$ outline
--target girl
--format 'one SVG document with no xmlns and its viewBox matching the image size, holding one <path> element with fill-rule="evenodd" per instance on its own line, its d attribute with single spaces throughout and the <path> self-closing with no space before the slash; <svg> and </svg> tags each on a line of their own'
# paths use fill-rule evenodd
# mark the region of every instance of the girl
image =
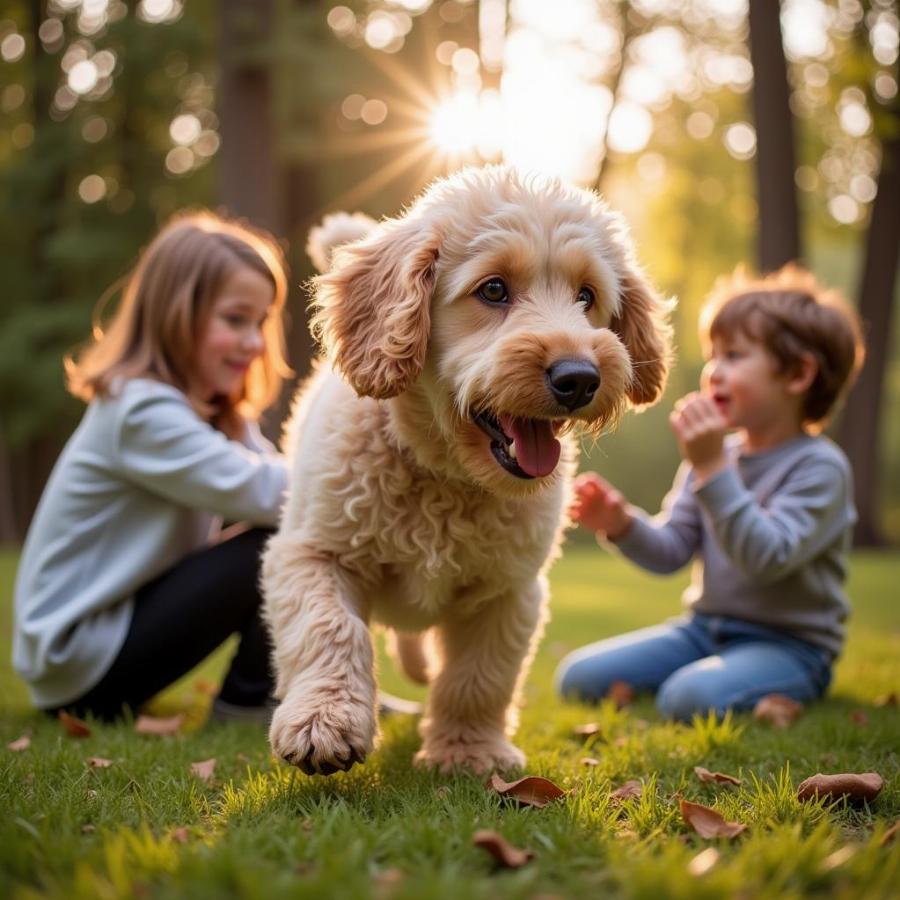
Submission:
<svg viewBox="0 0 900 900">
<path fill-rule="evenodd" d="M 276 397 L 287 368 L 283 356 L 282 310 L 287 292 L 282 254 L 271 237 L 206 212 L 175 217 L 148 247 L 127 280 L 120 306 L 105 333 L 96 328 L 94 340 L 79 356 L 65 360 L 69 391 L 89 404 L 84 417 L 59 458 L 40 501 L 24 547 L 15 587 L 14 667 L 27 682 L 34 705 L 50 712 L 63 708 L 108 719 L 137 706 L 188 671 L 236 631 L 241 640 L 212 711 L 219 718 L 264 718 L 272 685 L 268 640 L 260 618 L 258 559 L 269 530 L 276 524 L 288 477 L 284 461 L 261 436 L 254 421 Z M 254 525 L 231 539 L 215 541 L 223 520 Z"/>
</svg>

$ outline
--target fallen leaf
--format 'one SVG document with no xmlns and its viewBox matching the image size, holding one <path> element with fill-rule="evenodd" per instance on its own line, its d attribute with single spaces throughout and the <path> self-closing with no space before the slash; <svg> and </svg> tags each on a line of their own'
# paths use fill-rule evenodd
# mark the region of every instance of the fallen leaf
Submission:
<svg viewBox="0 0 900 900">
<path fill-rule="evenodd" d="M 203 678 L 199 678 L 194 681 L 193 686 L 194 692 L 200 694 L 208 696 L 215 696 L 218 692 L 219 689 L 216 683 L 208 679 Z"/>
<path fill-rule="evenodd" d="M 250 763 L 250 758 L 242 752 L 238 752 L 235 757 L 238 761 L 246 763 Z"/>
<path fill-rule="evenodd" d="M 635 694 L 634 688 L 628 683 L 620 680 L 616 680 L 610 686 L 607 692 L 606 696 L 614 701 L 617 708 L 621 709 L 629 705 L 633 702 Z"/>
<path fill-rule="evenodd" d="M 694 771 L 700 781 L 707 783 L 725 783 L 737 786 L 742 785 L 742 780 L 734 776 L 719 772 L 712 772 L 701 766 L 695 766 Z"/>
<path fill-rule="evenodd" d="M 7 744 L 7 748 L 11 751 L 16 752 L 20 752 L 29 748 L 31 744 L 31 739 L 30 734 L 26 733 L 17 739 Z"/>
<path fill-rule="evenodd" d="M 397 887 L 405 878 L 406 874 L 402 869 L 394 867 L 395 868 L 388 868 L 375 872 L 372 876 L 372 880 L 376 886 L 384 891 L 388 889 Z"/>
<path fill-rule="evenodd" d="M 496 832 L 488 830 L 479 830 L 473 836 L 473 844 L 490 853 L 499 864 L 506 868 L 519 868 L 525 865 L 535 856 L 531 851 L 518 848 L 512 845 Z"/>
<path fill-rule="evenodd" d="M 688 826 L 703 838 L 713 838 L 724 837 L 732 839 L 747 829 L 747 825 L 735 822 L 726 822 L 722 815 L 708 807 L 679 798 L 679 804 L 682 817 Z"/>
<path fill-rule="evenodd" d="M 314 824 L 312 820 L 307 818 L 302 823 L 301 827 L 304 832 L 310 832 L 313 830 Z"/>
<path fill-rule="evenodd" d="M 527 776 L 510 783 L 506 782 L 495 773 L 490 778 L 485 786 L 493 790 L 502 797 L 514 799 L 521 805 L 542 808 L 552 801 L 564 796 L 567 793 L 548 779 L 538 776 Z"/>
<path fill-rule="evenodd" d="M 181 826 L 172 829 L 169 831 L 168 836 L 171 841 L 186 845 L 189 839 L 189 829 L 185 826 Z"/>
<path fill-rule="evenodd" d="M 641 797 L 643 789 L 642 782 L 633 779 L 625 782 L 623 785 L 611 792 L 610 799 L 618 803 L 628 799 Z"/>
<path fill-rule="evenodd" d="M 112 766 L 112 760 L 100 757 L 91 757 L 86 760 L 88 766 L 94 768 L 106 768 Z"/>
<path fill-rule="evenodd" d="M 879 847 L 885 847 L 892 843 L 900 832 L 900 820 L 898 820 L 883 834 L 879 842 Z"/>
<path fill-rule="evenodd" d="M 573 731 L 576 736 L 583 737 L 592 736 L 599 733 L 602 730 L 598 722 L 590 722 L 575 727 Z"/>
<path fill-rule="evenodd" d="M 94 833 L 96 829 L 94 825 L 89 823 L 82 826 L 81 831 L 84 834 L 89 834 Z"/>
<path fill-rule="evenodd" d="M 85 793 L 85 798 L 90 801 L 96 799 L 98 795 L 97 791 L 93 789 L 88 789 Z"/>
<path fill-rule="evenodd" d="M 587 757 L 580 759 L 580 764 L 589 767 L 597 766 L 601 763 L 598 759 Z"/>
<path fill-rule="evenodd" d="M 827 775 L 820 773 L 806 779 L 798 786 L 797 793 L 799 801 L 807 801 L 822 796 L 839 799 L 845 796 L 850 804 L 858 804 L 873 800 L 881 791 L 884 785 L 883 778 L 877 773 L 871 772 L 862 774 L 846 773 Z"/>
<path fill-rule="evenodd" d="M 867 714 L 862 710 L 857 709 L 852 711 L 850 714 L 850 720 L 856 725 L 860 727 L 865 727 L 870 723 Z"/>
<path fill-rule="evenodd" d="M 185 718 L 184 714 L 181 713 L 174 716 L 162 718 L 145 715 L 140 715 L 136 721 L 134 729 L 136 733 L 157 736 L 173 735 L 179 732 Z"/>
<path fill-rule="evenodd" d="M 803 708 L 802 704 L 782 694 L 774 693 L 762 697 L 756 704 L 753 711 L 753 717 L 758 721 L 766 722 L 778 728 L 787 728 L 801 715 Z"/>
<path fill-rule="evenodd" d="M 700 877 L 706 874 L 715 866 L 719 859 L 720 855 L 718 850 L 714 847 L 708 847 L 692 858 L 688 864 L 687 869 L 688 873 L 695 877 Z"/>
<path fill-rule="evenodd" d="M 898 696 L 896 692 L 889 692 L 891 693 L 881 695 L 874 701 L 876 706 L 881 707 L 898 707 Z"/>
<path fill-rule="evenodd" d="M 818 869 L 822 872 L 829 872 L 841 866 L 852 858 L 857 853 L 857 848 L 850 845 L 846 845 L 831 853 L 820 864 Z"/>
<path fill-rule="evenodd" d="M 442 785 L 435 789 L 435 793 L 438 798 L 443 799 L 451 795 L 452 792 L 450 787 L 446 785 Z"/>
<path fill-rule="evenodd" d="M 71 737 L 78 738 L 86 737 L 91 734 L 91 730 L 87 724 L 81 720 L 71 715 L 64 710 L 59 710 L 58 717 L 66 734 Z"/>
<path fill-rule="evenodd" d="M 191 763 L 191 770 L 192 774 L 204 781 L 208 782 L 212 780 L 217 761 L 216 757 L 205 760 Z"/>
</svg>

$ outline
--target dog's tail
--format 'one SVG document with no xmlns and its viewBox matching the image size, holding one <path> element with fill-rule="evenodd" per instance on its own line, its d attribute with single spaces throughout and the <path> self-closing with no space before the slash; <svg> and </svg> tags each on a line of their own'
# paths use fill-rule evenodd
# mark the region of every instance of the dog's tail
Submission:
<svg viewBox="0 0 900 900">
<path fill-rule="evenodd" d="M 371 217 L 359 212 L 351 214 L 344 212 L 337 212 L 325 216 L 321 224 L 314 227 L 310 230 L 306 246 L 306 251 L 317 270 L 322 274 L 330 268 L 334 250 L 339 246 L 356 241 L 369 233 L 377 224 Z"/>
</svg>

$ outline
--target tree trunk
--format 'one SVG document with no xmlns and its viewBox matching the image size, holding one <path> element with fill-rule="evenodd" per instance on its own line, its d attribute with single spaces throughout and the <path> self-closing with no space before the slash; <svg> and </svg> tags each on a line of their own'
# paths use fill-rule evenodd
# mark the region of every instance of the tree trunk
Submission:
<svg viewBox="0 0 900 900">
<path fill-rule="evenodd" d="M 895 103 L 893 118 L 896 124 L 893 136 L 883 143 L 881 168 L 866 241 L 866 252 L 859 295 L 859 311 L 865 327 L 867 346 L 867 359 L 856 385 L 851 394 L 840 424 L 839 440 L 850 460 L 854 472 L 857 510 L 859 517 L 855 538 L 858 546 L 877 546 L 885 543 L 879 521 L 880 501 L 878 478 L 882 398 L 886 372 L 890 356 L 890 342 L 897 270 L 900 259 L 900 117 L 900 110 Z"/>
<path fill-rule="evenodd" d="M 793 118 L 789 104 L 790 93 L 780 25 L 780 0 L 752 0 L 749 4 L 750 49 L 754 75 L 752 98 L 756 129 L 757 192 L 759 209 L 758 262 L 761 272 L 773 271 L 790 261 L 802 258 L 795 179 L 795 160 Z"/>
<path fill-rule="evenodd" d="M 272 80 L 264 52 L 271 45 L 274 17 L 274 0 L 221 0 L 219 7 L 221 20 L 220 53 L 221 64 L 218 105 L 220 123 L 221 147 L 218 160 L 220 201 L 229 213 L 282 236 L 283 224 L 279 205 L 272 95 Z"/>
</svg>

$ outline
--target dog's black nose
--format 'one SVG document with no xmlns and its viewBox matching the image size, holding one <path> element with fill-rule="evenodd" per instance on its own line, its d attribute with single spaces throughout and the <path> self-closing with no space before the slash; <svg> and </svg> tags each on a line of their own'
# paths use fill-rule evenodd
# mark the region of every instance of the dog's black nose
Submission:
<svg viewBox="0 0 900 900">
<path fill-rule="evenodd" d="M 549 387 L 556 400 L 571 412 L 590 403 L 600 385 L 601 378 L 597 368 L 587 360 L 570 358 L 557 361 L 548 368 L 546 373 Z"/>
</svg>

